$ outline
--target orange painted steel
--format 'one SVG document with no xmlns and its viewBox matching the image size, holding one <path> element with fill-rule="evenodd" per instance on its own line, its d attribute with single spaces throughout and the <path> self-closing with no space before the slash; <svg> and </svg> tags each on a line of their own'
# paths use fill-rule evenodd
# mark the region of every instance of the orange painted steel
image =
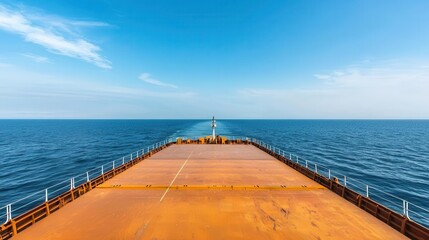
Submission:
<svg viewBox="0 0 429 240">
<path fill-rule="evenodd" d="M 405 216 L 393 211 L 373 200 L 354 191 L 339 183 L 337 179 L 330 179 L 311 170 L 297 163 L 258 144 L 254 144 L 254 145 L 303 174 L 331 190 L 332 191 L 382 221 L 411 239 L 415 239 L 422 240 L 429 239 L 429 229 L 411 220 Z"/>
<path fill-rule="evenodd" d="M 306 170 L 301 170 L 286 159 L 271 152 L 266 153 L 245 141 L 239 141 L 244 144 L 225 145 L 203 144 L 190 144 L 185 141 L 180 145 L 172 145 L 155 154 L 149 154 L 136 161 L 120 174 L 114 173 L 104 176 L 107 181 L 91 184 L 84 189 L 93 189 L 85 194 L 85 190 L 75 191 L 61 198 L 70 203 L 62 206 L 62 210 L 53 212 L 41 221 L 34 221 L 34 226 L 16 235 L 12 239 L 244 239 L 405 239 L 405 236 L 362 209 L 371 209 L 370 200 L 360 197 L 360 207 L 349 200 L 355 197 L 351 191 Z M 383 214 L 380 206 L 377 211 L 381 219 Z M 396 221 L 395 217 L 391 214 L 390 221 Z M 405 232 L 410 231 L 405 223 Z M 49 211 L 39 210 L 45 215 Z"/>
<path fill-rule="evenodd" d="M 244 186 L 230 185 L 231 186 L 223 185 L 220 186 L 216 185 L 172 185 L 170 186 L 164 185 L 108 185 L 102 185 L 97 188 L 107 188 L 128 190 L 157 189 L 167 189 L 169 188 L 179 190 L 203 190 L 207 189 L 226 190 L 255 190 L 259 189 L 272 190 L 283 190 L 285 191 L 290 190 L 297 191 L 326 190 L 326 188 L 321 186 L 292 186 L 280 185 L 262 186 L 256 185 L 250 186 L 242 185 Z"/>
<path fill-rule="evenodd" d="M 119 174 L 155 153 L 171 145 L 173 143 L 170 143 L 165 146 L 162 146 L 151 151 L 136 158 L 93 179 L 75 188 L 61 194 L 61 195 L 51 199 L 43 204 L 36 207 L 0 226 L 0 240 L 9 239 L 39 221 L 67 205 L 67 204 L 72 202 L 94 188 Z"/>
</svg>

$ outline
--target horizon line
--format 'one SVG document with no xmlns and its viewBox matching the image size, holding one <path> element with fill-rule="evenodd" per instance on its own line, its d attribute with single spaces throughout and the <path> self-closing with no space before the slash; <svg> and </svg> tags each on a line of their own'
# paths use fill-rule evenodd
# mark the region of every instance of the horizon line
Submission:
<svg viewBox="0 0 429 240">
<path fill-rule="evenodd" d="M 217 120 L 327 120 L 325 121 L 334 120 L 348 120 L 352 121 L 361 120 L 392 120 L 396 121 L 403 120 L 420 120 L 425 121 L 429 120 L 429 118 L 214 118 Z M 211 120 L 211 118 L 0 118 L 0 122 L 2 120 L 207 120 Z"/>
</svg>

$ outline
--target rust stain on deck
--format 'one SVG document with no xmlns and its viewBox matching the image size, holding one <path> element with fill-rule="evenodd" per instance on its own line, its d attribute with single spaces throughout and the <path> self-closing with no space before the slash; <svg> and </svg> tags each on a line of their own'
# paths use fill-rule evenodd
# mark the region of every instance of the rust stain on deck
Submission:
<svg viewBox="0 0 429 240">
<path fill-rule="evenodd" d="M 159 152 L 106 182 L 17 235 L 12 239 L 407 239 L 402 234 L 351 203 L 308 178 L 252 145 L 173 145 Z"/>
</svg>

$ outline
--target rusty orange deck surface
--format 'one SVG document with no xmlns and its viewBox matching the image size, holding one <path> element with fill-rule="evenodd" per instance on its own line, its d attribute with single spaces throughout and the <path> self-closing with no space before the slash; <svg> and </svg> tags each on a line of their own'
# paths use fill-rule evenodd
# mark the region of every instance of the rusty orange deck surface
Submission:
<svg viewBox="0 0 429 240">
<path fill-rule="evenodd" d="M 55 239 L 405 239 L 406 237 L 377 219 L 252 145 L 195 145 L 172 145 L 115 177 L 22 232 L 12 239 Z"/>
</svg>

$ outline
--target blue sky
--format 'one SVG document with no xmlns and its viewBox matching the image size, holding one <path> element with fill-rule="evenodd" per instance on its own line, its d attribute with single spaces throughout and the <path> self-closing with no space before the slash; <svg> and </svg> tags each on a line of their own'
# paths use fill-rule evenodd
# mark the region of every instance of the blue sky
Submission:
<svg viewBox="0 0 429 240">
<path fill-rule="evenodd" d="M 425 1 L 144 1 L 40 1 L 0 1 L 0 118 L 207 118 L 213 115 L 223 118 L 429 118 L 429 2 Z"/>
</svg>

